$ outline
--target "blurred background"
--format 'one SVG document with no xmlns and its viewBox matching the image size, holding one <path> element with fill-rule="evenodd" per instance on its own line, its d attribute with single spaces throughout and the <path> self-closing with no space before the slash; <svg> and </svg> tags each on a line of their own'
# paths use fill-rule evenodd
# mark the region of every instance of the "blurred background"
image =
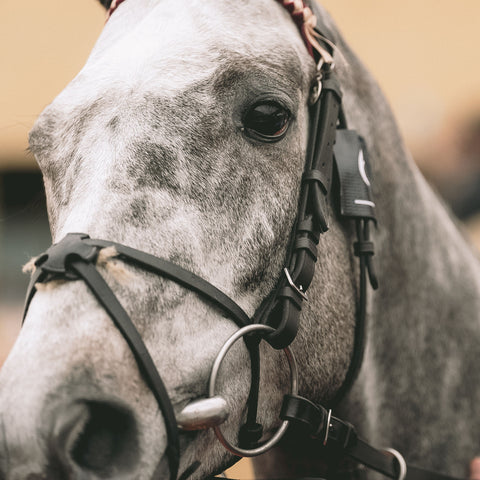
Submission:
<svg viewBox="0 0 480 480">
<path fill-rule="evenodd" d="M 444 197 L 465 225 L 474 242 L 480 245 L 480 189 L 480 64 L 478 50 L 480 43 L 480 2 L 476 0 L 406 0 L 402 2 L 379 0 L 326 0 L 322 2 L 332 14 L 346 37 L 380 83 L 391 103 L 413 156 L 427 178 Z M 41 178 L 32 155 L 27 152 L 27 135 L 36 117 L 80 70 L 104 24 L 105 13 L 96 0 L 25 0 L 0 0 L 0 336 L 0 366 L 6 356 L 18 332 L 23 298 L 28 280 L 21 272 L 21 266 L 33 256 L 49 246 L 50 240 Z"/>
</svg>

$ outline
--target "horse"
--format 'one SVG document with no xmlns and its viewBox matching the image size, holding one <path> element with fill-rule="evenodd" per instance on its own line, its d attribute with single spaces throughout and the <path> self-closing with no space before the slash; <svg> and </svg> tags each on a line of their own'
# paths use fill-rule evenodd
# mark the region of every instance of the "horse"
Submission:
<svg viewBox="0 0 480 480">
<path fill-rule="evenodd" d="M 114 3 L 110 17 L 83 70 L 38 118 L 29 136 L 30 146 L 43 173 L 53 242 L 58 245 L 69 233 L 81 232 L 163 258 L 214 285 L 251 316 L 284 276 L 282 271 L 298 209 L 307 148 L 311 98 L 319 90 L 319 71 L 289 11 L 279 2 L 128 0 Z M 357 433 L 377 447 L 394 447 L 411 463 L 458 476 L 478 449 L 480 381 L 476 360 L 480 353 L 480 271 L 477 257 L 448 212 L 424 180 L 407 152 L 388 104 L 373 79 L 343 39 L 333 20 L 320 5 L 314 8 L 335 47 L 335 71 L 343 93 L 342 103 L 347 123 L 363 137 L 369 156 L 377 227 L 371 229 L 379 289 L 369 292 L 363 359 L 355 379 L 333 411 L 356 426 Z M 168 423 L 130 347 L 86 284 L 73 277 L 37 284 L 20 334 L 0 373 L 0 479 L 167 478 L 170 474 Z M 191 289 L 122 260 L 115 248 L 104 247 L 95 259 L 95 266 L 128 313 L 161 376 L 175 416 L 195 400 L 205 397 L 212 365 L 223 345 L 239 328 L 227 313 Z M 343 387 L 355 350 L 359 299 L 358 264 L 352 248 L 355 227 L 338 213 L 335 178 L 324 209 L 329 231 L 319 236 L 317 265 L 291 349 L 299 367 L 298 393 L 317 404 L 329 404 Z M 215 389 L 224 399 L 229 418 L 220 426 L 227 441 L 235 443 L 250 394 L 251 354 L 239 341 L 223 359 Z M 325 459 L 318 455 L 311 440 L 292 431 L 275 447 L 255 460 L 255 472 L 264 479 L 323 473 Z M 182 478 L 203 478 L 221 471 L 239 459 L 221 446 L 211 428 L 179 433 L 179 468 Z M 267 437 L 277 430 L 282 402 L 289 386 L 288 358 L 261 341 L 261 386 L 258 402 L 258 419 Z"/>
</svg>

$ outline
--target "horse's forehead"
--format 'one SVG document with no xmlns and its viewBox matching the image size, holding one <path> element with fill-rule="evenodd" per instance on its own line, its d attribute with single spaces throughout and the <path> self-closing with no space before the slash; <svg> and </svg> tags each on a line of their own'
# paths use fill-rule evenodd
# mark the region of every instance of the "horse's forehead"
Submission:
<svg viewBox="0 0 480 480">
<path fill-rule="evenodd" d="M 189 172 L 208 167 L 208 162 L 194 162 L 200 151 L 205 158 L 229 159 L 226 147 L 231 147 L 230 157 L 250 158 L 245 145 L 237 145 L 238 136 L 219 134 L 223 124 L 238 128 L 240 112 L 245 105 L 266 97 L 279 99 L 296 116 L 306 99 L 315 67 L 289 14 L 274 0 L 243 2 L 136 0 L 127 0 L 121 4 L 109 21 L 84 69 L 40 117 L 31 133 L 30 144 L 43 170 L 49 189 L 52 222 L 68 213 L 68 205 L 82 206 L 82 216 L 87 212 L 86 204 L 95 213 L 112 199 L 118 192 L 128 194 L 146 185 L 144 178 L 158 179 L 158 168 L 162 168 L 162 186 L 177 189 L 187 176 L 184 158 L 189 160 Z M 214 150 L 221 136 L 221 153 Z M 107 202 L 99 193 L 109 196 Z M 139 166 L 146 165 L 145 174 Z M 85 194 L 94 190 L 96 195 Z"/>
<path fill-rule="evenodd" d="M 256 2 L 182 1 L 171 2 L 160 0 L 154 1 L 128 0 L 113 14 L 100 38 L 84 71 L 89 77 L 112 82 L 112 86 L 136 82 L 140 84 L 157 85 L 167 94 L 177 92 L 212 75 L 220 62 L 231 58 L 248 60 L 269 59 L 279 72 L 295 62 L 299 74 L 308 67 L 308 56 L 296 26 L 287 13 L 275 0 L 260 0 Z"/>
</svg>

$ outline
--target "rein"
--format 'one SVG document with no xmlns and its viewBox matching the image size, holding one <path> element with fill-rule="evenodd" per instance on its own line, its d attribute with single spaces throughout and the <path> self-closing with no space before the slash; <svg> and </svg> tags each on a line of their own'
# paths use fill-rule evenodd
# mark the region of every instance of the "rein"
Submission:
<svg viewBox="0 0 480 480">
<path fill-rule="evenodd" d="M 367 283 L 376 289 L 377 283 L 372 260 L 374 246 L 370 238 L 370 223 L 376 224 L 375 209 L 370 187 L 368 154 L 364 141 L 354 130 L 348 130 L 341 104 L 342 94 L 333 66 L 333 53 L 329 41 L 323 42 L 323 34 L 328 33 L 328 27 L 321 25 L 321 32 L 314 29 L 318 17 L 301 1 L 277 0 L 289 11 L 299 27 L 308 49 L 318 65 L 318 80 L 311 105 L 308 142 L 298 210 L 283 270 L 274 289 L 250 318 L 237 303 L 209 282 L 169 261 L 112 241 L 92 239 L 86 234 L 72 232 L 37 258 L 27 294 L 23 319 L 36 292 L 36 285 L 56 280 L 83 281 L 109 316 L 126 341 L 146 382 L 156 399 L 164 419 L 168 441 L 167 451 L 171 480 L 178 478 L 180 452 L 178 423 L 183 430 L 213 427 L 218 438 L 227 449 L 238 456 L 255 456 L 266 452 L 278 442 L 290 426 L 310 438 L 334 460 L 330 474 L 335 478 L 335 466 L 345 455 L 388 477 L 400 480 L 453 480 L 449 477 L 408 466 L 400 453 L 392 449 L 378 450 L 359 438 L 353 426 L 332 415 L 332 408 L 340 402 L 355 380 L 362 362 L 365 338 Z M 164 383 L 139 333 L 125 310 L 96 267 L 99 251 L 107 247 L 115 247 L 118 258 L 128 264 L 166 278 L 196 293 L 222 311 L 237 324 L 239 330 L 227 341 L 215 360 L 210 377 L 208 399 L 199 401 L 199 410 L 209 401 L 209 412 L 203 420 L 196 409 L 191 419 L 182 423 L 176 415 Z M 359 259 L 359 293 L 353 355 L 344 383 L 326 408 L 298 395 L 298 376 L 295 358 L 289 348 L 298 333 L 301 309 L 314 276 L 319 238 L 328 228 L 325 214 L 330 200 L 335 177 L 335 193 L 340 209 L 339 215 L 354 222 L 357 239 L 354 245 L 354 253 Z M 247 407 L 247 421 L 240 429 L 238 446 L 232 446 L 223 436 L 219 427 L 226 417 L 221 410 L 226 408 L 224 400 L 216 405 L 215 383 L 220 364 L 231 346 L 240 338 L 244 339 L 251 358 L 251 384 Z M 260 379 L 259 345 L 262 339 L 274 348 L 285 350 L 291 373 L 291 390 L 284 398 L 280 416 L 283 423 L 275 435 L 265 443 L 261 442 L 263 428 L 256 422 Z M 114 0 L 108 12 L 109 17 L 124 0 Z M 194 470 L 190 469 L 179 478 L 187 478 Z"/>
</svg>

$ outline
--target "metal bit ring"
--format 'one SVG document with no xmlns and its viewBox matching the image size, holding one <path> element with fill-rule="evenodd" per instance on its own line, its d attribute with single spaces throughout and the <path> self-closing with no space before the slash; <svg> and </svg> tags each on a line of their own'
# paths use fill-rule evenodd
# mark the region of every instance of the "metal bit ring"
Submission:
<svg viewBox="0 0 480 480">
<path fill-rule="evenodd" d="M 276 330 L 269 326 L 261 324 L 253 324 L 244 327 L 235 332 L 225 343 L 217 356 L 213 365 L 209 381 L 209 388 L 208 393 L 209 397 L 215 397 L 215 387 L 217 378 L 221 364 L 228 352 L 235 342 L 247 334 L 255 331 L 272 332 Z M 266 452 L 279 442 L 285 433 L 290 422 L 286 419 L 270 439 L 259 447 L 254 449 L 243 449 L 237 446 L 232 445 L 224 436 L 219 426 L 214 427 L 215 434 L 224 447 L 236 456 L 245 457 L 252 457 L 260 455 Z M 294 356 L 290 349 L 287 347 L 283 350 L 286 355 L 290 370 L 290 392 L 293 396 L 298 394 L 298 371 L 296 361 Z"/>
<path fill-rule="evenodd" d="M 396 458 L 399 468 L 399 474 L 397 480 L 405 480 L 405 479 L 407 472 L 407 465 L 405 460 L 402 454 L 396 450 L 392 448 L 388 448 L 384 449 L 384 451 L 389 453 Z"/>
</svg>

